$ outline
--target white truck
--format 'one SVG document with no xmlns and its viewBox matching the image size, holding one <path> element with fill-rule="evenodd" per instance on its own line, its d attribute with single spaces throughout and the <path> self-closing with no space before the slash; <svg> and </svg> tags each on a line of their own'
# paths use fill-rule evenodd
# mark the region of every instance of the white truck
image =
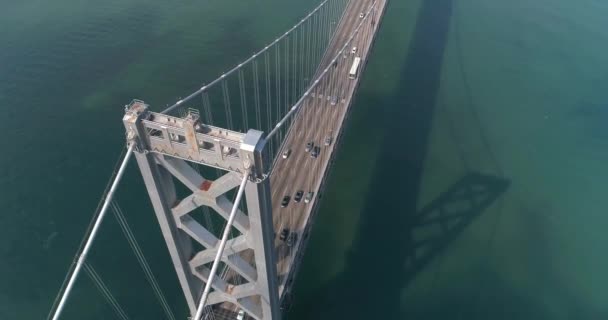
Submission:
<svg viewBox="0 0 608 320">
<path fill-rule="evenodd" d="M 358 74 L 359 68 L 361 62 L 361 58 L 359 57 L 355 57 L 349 73 L 349 77 L 350 79 L 354 79 L 356 78 Z"/>
</svg>

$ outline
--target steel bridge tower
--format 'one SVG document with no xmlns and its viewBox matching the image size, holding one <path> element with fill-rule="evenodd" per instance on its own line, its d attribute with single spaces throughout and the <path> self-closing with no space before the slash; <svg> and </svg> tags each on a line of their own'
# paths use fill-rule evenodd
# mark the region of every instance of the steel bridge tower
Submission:
<svg viewBox="0 0 608 320">
<path fill-rule="evenodd" d="M 191 315 L 196 320 L 212 318 L 216 310 L 221 318 L 236 319 L 238 314 L 257 320 L 281 320 L 281 301 L 288 302 L 295 275 L 298 271 L 328 171 L 333 161 L 359 80 L 359 76 L 367 61 L 387 0 L 323 0 L 318 6 L 286 32 L 236 66 L 159 113 L 151 111 L 145 102 L 136 99 L 126 106 L 123 121 L 126 131 L 128 149 L 81 248 L 51 310 L 52 320 L 58 320 L 81 270 L 91 268 L 86 259 L 108 210 L 118 208 L 113 197 L 130 159 L 135 156 Z M 300 202 L 304 189 L 308 191 L 303 204 L 285 209 L 287 204 L 272 202 L 273 192 L 290 192 L 292 183 L 298 184 L 294 202 Z M 322 154 L 318 144 L 312 153 L 295 153 L 289 158 L 290 148 L 303 141 L 325 141 Z M 169 318 L 174 318 L 161 292 L 156 292 Z M 214 229 L 225 222 L 221 237 Z M 209 210 L 216 212 L 215 220 L 208 214 Z M 150 284 L 157 282 L 148 273 Z M 295 170 L 301 163 L 306 170 Z M 275 231 L 282 234 L 275 241 Z"/>
<path fill-rule="evenodd" d="M 210 230 L 195 219 L 194 210 L 203 206 L 211 208 L 227 221 L 234 205 L 226 194 L 240 185 L 245 178 L 246 213 L 238 209 L 232 226 L 241 234 L 227 241 L 221 261 L 242 279 L 245 284 L 235 284 L 216 276 L 211 283 L 213 291 L 209 294 L 206 306 L 227 302 L 232 303 L 257 320 L 280 320 L 279 294 L 275 251 L 270 188 L 266 173 L 271 160 L 266 148 L 266 141 L 261 131 L 251 130 L 244 134 L 202 124 L 198 113 L 191 111 L 183 118 L 152 112 L 143 101 L 135 100 L 125 107 L 123 122 L 126 128 L 128 143 L 134 146 L 134 153 L 188 305 L 191 314 L 195 315 L 202 292 L 203 285 L 208 282 L 211 273 L 210 266 L 219 250 L 220 240 Z M 187 161 L 227 172 L 214 181 L 207 179 L 189 165 Z M 191 194 L 183 199 L 178 199 L 175 181 L 179 181 Z M 253 253 L 253 266 L 240 255 L 246 250 Z M 204 249 L 197 251 L 195 243 L 199 243 Z"/>
</svg>

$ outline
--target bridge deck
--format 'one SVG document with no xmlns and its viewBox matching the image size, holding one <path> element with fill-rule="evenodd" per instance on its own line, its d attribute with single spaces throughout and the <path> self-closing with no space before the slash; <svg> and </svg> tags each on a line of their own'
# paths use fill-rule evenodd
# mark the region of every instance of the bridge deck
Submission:
<svg viewBox="0 0 608 320">
<path fill-rule="evenodd" d="M 360 30 L 362 36 L 360 41 L 355 41 L 353 46 L 358 46 L 355 54 L 350 54 L 351 48 L 348 48 L 348 54 L 341 56 L 337 66 L 337 72 L 330 73 L 336 84 L 330 92 L 315 92 L 314 96 L 308 100 L 302 111 L 295 120 L 283 146 L 292 150 L 290 157 L 278 161 L 271 177 L 271 185 L 274 229 L 277 235 L 285 228 L 298 234 L 297 242 L 291 251 L 284 241 L 276 240 L 280 294 L 283 299 L 291 286 L 305 248 L 312 219 L 317 208 L 328 168 L 332 161 L 355 92 L 360 80 L 360 76 L 350 80 L 348 74 L 355 56 L 361 57 L 362 61 L 359 73 L 363 70 L 380 21 L 384 12 L 386 0 L 376 0 L 376 15 L 370 28 Z M 374 0 L 353 0 L 348 5 L 320 66 L 327 66 L 346 42 L 360 21 L 359 14 L 366 11 Z M 312 201 L 306 205 L 303 200 L 296 204 L 293 199 L 298 190 L 304 191 L 304 195 L 311 190 L 315 193 Z M 305 144 L 310 141 L 321 148 L 318 158 L 314 159 L 305 150 Z M 281 201 L 286 194 L 292 197 L 288 207 L 281 208 Z M 323 144 L 327 136 L 332 136 L 332 142 L 328 147 Z M 332 105 L 331 97 L 338 96 L 338 103 Z"/>
<path fill-rule="evenodd" d="M 311 98 L 306 101 L 301 113 L 294 120 L 283 146 L 292 150 L 291 155 L 286 159 L 279 159 L 273 171 L 270 183 L 271 187 L 274 228 L 277 236 L 275 243 L 277 253 L 280 297 L 283 303 L 288 295 L 307 243 L 309 231 L 323 191 L 323 185 L 329 166 L 332 162 L 353 97 L 360 80 L 360 76 L 350 80 L 348 74 L 355 56 L 361 57 L 360 75 L 366 64 L 369 52 L 384 11 L 387 0 L 376 0 L 374 23 L 368 28 L 362 28 L 359 33 L 364 35 L 350 47 L 357 46 L 356 54 L 351 54 L 351 48 L 348 48 L 348 53 L 340 58 L 335 72 L 329 73 L 335 84 L 330 92 L 315 91 Z M 334 35 L 322 60 L 315 79 L 335 56 L 346 42 L 360 21 L 360 14 L 367 11 L 374 0 L 351 0 L 345 10 Z M 285 242 L 278 239 L 284 227 L 297 234 L 297 240 L 291 248 Z M 307 204 L 303 200 L 298 203 L 294 203 L 294 195 L 299 190 L 304 191 L 304 197 L 309 190 L 315 192 L 311 202 Z M 317 159 L 313 158 L 305 150 L 305 144 L 310 141 L 322 148 Z M 232 304 L 225 304 L 220 307 L 229 318 L 236 310 Z M 286 194 L 292 197 L 287 207 L 281 208 L 281 201 Z M 323 145 L 327 135 L 332 136 L 332 143 L 328 146 Z M 244 253 L 243 258 L 253 261 L 253 256 Z M 337 103 L 332 105 L 331 96 L 339 97 Z"/>
</svg>

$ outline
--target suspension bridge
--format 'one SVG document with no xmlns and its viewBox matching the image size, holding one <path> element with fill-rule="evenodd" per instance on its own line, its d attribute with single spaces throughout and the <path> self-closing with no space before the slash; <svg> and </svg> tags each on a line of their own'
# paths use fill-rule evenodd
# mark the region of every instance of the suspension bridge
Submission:
<svg viewBox="0 0 608 320">
<path fill-rule="evenodd" d="M 192 319 L 281 319 L 282 312 L 289 303 L 292 287 L 302 259 L 327 176 L 331 168 L 362 72 L 367 61 L 386 6 L 386 0 L 325 0 L 285 33 L 243 62 L 159 113 L 143 100 L 134 100 L 125 107 L 124 123 L 127 143 L 126 152 L 110 183 L 92 223 L 50 311 L 47 319 L 59 320 L 80 271 L 86 272 L 120 319 L 130 319 L 87 259 L 107 210 L 113 212 L 168 320 L 175 317 L 118 204 L 113 198 L 130 159 L 135 157 L 167 246 Z"/>
</svg>

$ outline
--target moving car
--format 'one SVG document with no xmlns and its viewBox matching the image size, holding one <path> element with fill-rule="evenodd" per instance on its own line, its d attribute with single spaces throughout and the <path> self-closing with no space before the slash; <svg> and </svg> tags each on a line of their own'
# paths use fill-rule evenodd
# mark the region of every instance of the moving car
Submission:
<svg viewBox="0 0 608 320">
<path fill-rule="evenodd" d="M 319 146 L 315 146 L 312 151 L 311 153 L 311 157 L 313 158 L 317 158 L 320 152 L 320 148 Z"/>
<path fill-rule="evenodd" d="M 331 104 L 332 106 L 337 104 L 338 98 L 337 96 L 332 96 L 331 99 Z"/>
<path fill-rule="evenodd" d="M 314 195 L 314 192 L 310 191 L 311 192 L 308 192 L 304 200 L 305 203 L 309 203 L 312 199 Z"/>
<path fill-rule="evenodd" d="M 360 19 L 361 17 L 361 19 L 365 17 L 365 13 L 361 12 L 359 16 Z"/>
<path fill-rule="evenodd" d="M 287 240 L 286 242 L 289 247 L 292 247 L 297 241 L 297 233 L 295 232 L 291 232 L 287 238 Z"/>
<path fill-rule="evenodd" d="M 297 203 L 299 203 L 301 200 L 303 196 L 304 192 L 302 190 L 298 190 L 300 191 L 297 191 L 294 197 L 294 201 Z"/>
<path fill-rule="evenodd" d="M 329 146 L 332 142 L 332 138 L 331 133 L 330 135 L 326 136 L 324 141 L 324 145 L 327 146 Z"/>
<path fill-rule="evenodd" d="M 283 159 L 287 159 L 290 155 L 291 153 L 291 149 L 288 149 L 284 151 L 282 155 Z"/>
<path fill-rule="evenodd" d="M 314 142 L 311 141 L 307 143 L 305 148 L 305 152 L 309 152 L 313 149 L 314 145 Z"/>
<path fill-rule="evenodd" d="M 355 54 L 357 51 L 357 47 L 356 46 L 352 48 L 351 53 L 351 54 Z"/>
<path fill-rule="evenodd" d="M 289 235 L 289 229 L 285 228 L 281 231 L 279 238 L 281 241 L 285 241 L 286 240 L 288 235 Z"/>
<path fill-rule="evenodd" d="M 281 203 L 281 207 L 285 208 L 289 204 L 290 198 L 290 196 L 289 195 L 285 195 Z"/>
<path fill-rule="evenodd" d="M 236 320 L 243 320 L 245 315 L 245 314 L 244 310 L 240 309 L 242 310 L 239 310 Z"/>
</svg>

